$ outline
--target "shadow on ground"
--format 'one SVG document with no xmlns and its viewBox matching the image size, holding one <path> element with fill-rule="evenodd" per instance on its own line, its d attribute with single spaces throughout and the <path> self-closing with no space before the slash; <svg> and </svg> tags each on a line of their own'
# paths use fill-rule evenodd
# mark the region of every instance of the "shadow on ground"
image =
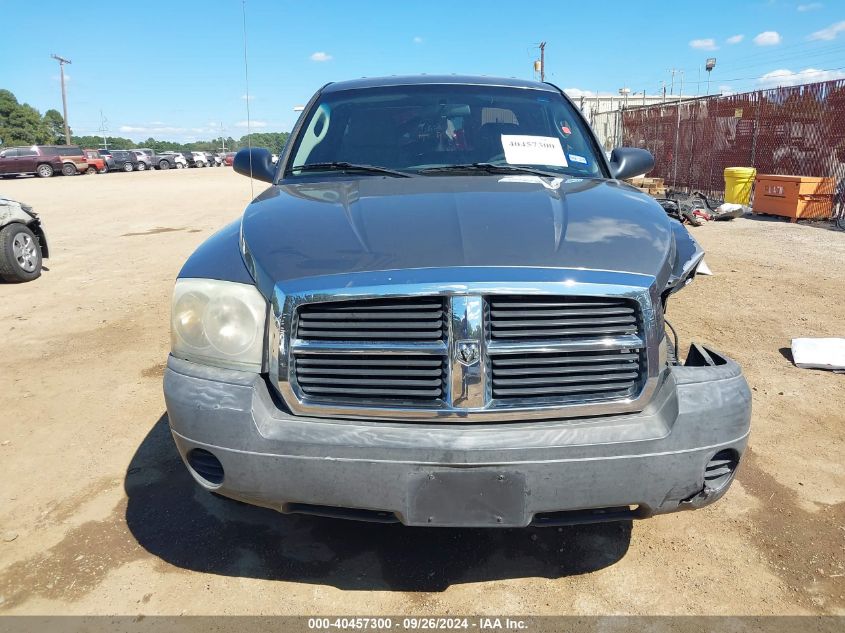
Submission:
<svg viewBox="0 0 845 633">
<path fill-rule="evenodd" d="M 612 565 L 626 555 L 632 531 L 631 522 L 560 528 L 505 530 L 414 528 L 283 514 L 213 496 L 200 488 L 184 468 L 169 433 L 167 417 L 164 413 L 151 430 L 132 459 L 124 482 L 128 500 L 126 515 L 128 527 L 142 547 L 168 563 L 186 569 L 231 576 L 314 583 L 355 590 L 441 591 L 453 584 L 526 577 L 556 578 L 590 572 Z"/>
</svg>

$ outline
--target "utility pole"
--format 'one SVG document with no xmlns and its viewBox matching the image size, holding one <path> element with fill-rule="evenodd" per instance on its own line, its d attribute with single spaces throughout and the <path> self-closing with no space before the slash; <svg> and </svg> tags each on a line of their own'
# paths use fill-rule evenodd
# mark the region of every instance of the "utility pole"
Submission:
<svg viewBox="0 0 845 633">
<path fill-rule="evenodd" d="M 101 122 L 99 130 L 102 136 L 103 141 L 102 145 L 104 150 L 108 150 L 108 146 L 106 134 L 108 130 L 107 124 L 107 120 L 104 116 L 101 108 L 100 113 Z"/>
<path fill-rule="evenodd" d="M 675 72 L 676 74 L 677 70 L 676 69 L 672 68 L 671 70 L 670 68 L 671 75 L 670 92 L 670 96 L 673 96 Z"/>
<path fill-rule="evenodd" d="M 539 44 L 540 54 L 540 80 L 542 83 L 545 79 L 545 70 L 544 55 L 544 51 L 546 43 L 545 40 Z"/>
<path fill-rule="evenodd" d="M 63 67 L 66 63 L 70 65 L 71 61 L 53 53 L 51 57 L 59 62 L 60 70 L 60 77 L 62 93 L 64 129 L 66 145 L 70 145 L 71 143 L 68 121 L 66 94 L 65 81 Z"/>
</svg>

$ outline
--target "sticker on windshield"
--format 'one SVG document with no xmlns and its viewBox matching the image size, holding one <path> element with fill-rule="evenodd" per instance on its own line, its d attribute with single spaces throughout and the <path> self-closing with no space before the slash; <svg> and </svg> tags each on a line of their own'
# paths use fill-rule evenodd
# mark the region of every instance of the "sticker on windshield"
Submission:
<svg viewBox="0 0 845 633">
<path fill-rule="evenodd" d="M 504 150 L 506 163 L 515 164 L 568 166 L 559 138 L 540 136 L 518 135 L 502 135 L 501 139 Z"/>
<path fill-rule="evenodd" d="M 582 156 L 573 154 L 569 154 L 568 156 L 570 160 L 574 163 L 578 163 L 585 164 L 588 162 L 586 158 Z"/>
</svg>

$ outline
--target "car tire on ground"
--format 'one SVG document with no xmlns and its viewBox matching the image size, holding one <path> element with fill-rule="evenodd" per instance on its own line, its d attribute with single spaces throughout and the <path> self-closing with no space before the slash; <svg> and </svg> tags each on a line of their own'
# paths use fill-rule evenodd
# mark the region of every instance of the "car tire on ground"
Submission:
<svg viewBox="0 0 845 633">
<path fill-rule="evenodd" d="M 204 162 L 201 161 L 197 163 L 197 165 L 198 167 L 203 168 L 206 166 Z"/>
<path fill-rule="evenodd" d="M 177 169 L 182 169 L 183 167 L 182 163 L 177 162 L 175 166 L 176 166 Z"/>
<path fill-rule="evenodd" d="M 170 167 L 170 163 L 166 160 L 160 160 L 158 164 L 160 170 L 168 170 Z"/>
<path fill-rule="evenodd" d="M 15 222 L 4 227 L 0 232 L 0 278 L 8 282 L 22 282 L 34 280 L 41 275 L 42 259 L 39 242 L 33 232 L 24 224 Z"/>
<path fill-rule="evenodd" d="M 99 175 L 100 174 L 103 174 L 108 173 L 109 169 L 108 165 L 106 164 L 104 164 L 102 168 L 98 170 Z"/>
<path fill-rule="evenodd" d="M 78 171 L 75 165 L 69 163 L 65 163 L 62 167 L 62 174 L 66 176 L 70 176 L 77 175 Z"/>
<path fill-rule="evenodd" d="M 137 167 L 138 171 L 145 171 L 146 169 L 146 163 L 142 162 L 139 162 Z"/>
<path fill-rule="evenodd" d="M 131 162 L 125 162 L 123 166 L 123 170 L 126 172 L 130 172 L 134 169 Z"/>
<path fill-rule="evenodd" d="M 37 166 L 36 172 L 38 176 L 43 178 L 50 177 L 54 175 L 54 170 L 52 165 L 46 164 L 41 164 Z"/>
<path fill-rule="evenodd" d="M 99 171 L 93 166 L 89 166 L 86 171 L 86 175 L 92 175 L 97 173 Z"/>
</svg>

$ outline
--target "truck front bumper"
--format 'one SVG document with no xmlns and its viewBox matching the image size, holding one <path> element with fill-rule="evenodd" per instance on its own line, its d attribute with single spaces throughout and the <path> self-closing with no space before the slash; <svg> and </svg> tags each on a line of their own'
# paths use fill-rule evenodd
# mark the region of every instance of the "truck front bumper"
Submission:
<svg viewBox="0 0 845 633">
<path fill-rule="evenodd" d="M 199 365 L 170 357 L 163 382 L 171 430 L 180 454 L 197 482 L 207 489 L 232 498 L 286 512 L 299 512 L 427 526 L 504 527 L 565 524 L 636 518 L 704 506 L 725 494 L 747 442 L 751 410 L 750 392 L 738 364 L 712 353 L 717 363 L 670 367 L 650 404 L 640 414 L 496 424 L 431 424 L 294 417 L 284 411 L 263 376 Z"/>
</svg>

